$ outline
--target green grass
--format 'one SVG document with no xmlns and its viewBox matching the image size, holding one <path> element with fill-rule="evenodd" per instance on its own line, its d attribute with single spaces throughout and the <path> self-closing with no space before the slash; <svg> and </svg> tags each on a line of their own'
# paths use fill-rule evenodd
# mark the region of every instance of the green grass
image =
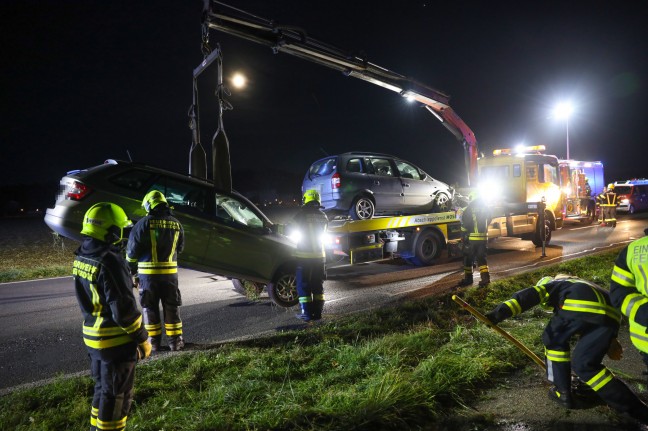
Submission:
<svg viewBox="0 0 648 431">
<path fill-rule="evenodd" d="M 337 318 L 305 330 L 287 332 L 269 337 L 209 347 L 139 364 L 134 398 L 128 428 L 135 430 L 263 430 L 270 429 L 317 430 L 432 429 L 430 423 L 451 424 L 458 420 L 452 411 L 479 394 L 479 390 L 501 374 L 520 368 L 537 366 L 522 353 L 484 325 L 478 323 L 451 300 L 451 293 L 428 299 L 402 303 L 375 311 Z M 82 429 L 87 427 L 93 383 L 87 376 L 59 380 L 46 386 L 18 391 L 0 398 L 0 429 L 33 430 Z M 472 305 L 481 310 L 487 310 L 519 289 L 533 284 L 540 276 L 562 272 L 580 276 L 606 286 L 617 252 L 613 251 L 568 262 L 492 283 L 488 289 L 470 289 L 461 294 Z M 542 354 L 540 334 L 548 315 L 544 310 L 537 309 L 504 322 L 502 326 L 538 354 Z"/>
<path fill-rule="evenodd" d="M 74 259 L 73 253 L 78 244 L 73 241 L 54 235 L 41 219 L 13 219 L 13 220 L 0 220 L 0 282 L 9 282 L 71 275 L 71 266 Z"/>
</svg>

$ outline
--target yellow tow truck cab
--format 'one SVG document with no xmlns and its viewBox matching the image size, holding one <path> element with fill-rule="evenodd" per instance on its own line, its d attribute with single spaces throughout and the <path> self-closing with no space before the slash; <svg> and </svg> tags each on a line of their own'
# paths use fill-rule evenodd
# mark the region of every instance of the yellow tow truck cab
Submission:
<svg viewBox="0 0 648 431">
<path fill-rule="evenodd" d="M 557 156 L 542 154 L 545 147 L 541 145 L 514 149 L 498 149 L 493 151 L 493 155 L 478 159 L 478 187 L 480 195 L 490 204 L 492 219 L 489 229 L 489 239 L 503 236 L 518 237 L 532 240 L 535 245 L 540 246 L 543 240 L 539 220 L 543 215 L 546 228 L 544 234 L 545 243 L 549 243 L 552 231 L 563 226 L 562 201 L 558 166 L 559 162 Z"/>
</svg>

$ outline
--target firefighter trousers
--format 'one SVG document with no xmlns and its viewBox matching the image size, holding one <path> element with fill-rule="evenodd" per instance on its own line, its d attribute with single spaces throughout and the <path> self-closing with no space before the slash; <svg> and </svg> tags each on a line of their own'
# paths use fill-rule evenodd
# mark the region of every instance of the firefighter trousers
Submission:
<svg viewBox="0 0 648 431">
<path fill-rule="evenodd" d="M 137 351 L 137 346 L 134 342 L 125 345 L 101 350 L 87 348 L 91 363 L 91 374 L 95 383 L 91 409 L 90 430 L 115 430 L 119 431 L 125 429 L 128 415 L 132 403 Z"/>
<path fill-rule="evenodd" d="M 464 257 L 463 261 L 464 265 L 464 273 L 472 276 L 473 268 L 473 264 L 476 263 L 479 269 L 480 273 L 487 273 L 489 272 L 487 264 L 487 240 L 468 240 L 464 248 Z"/>
<path fill-rule="evenodd" d="M 648 414 L 648 408 L 626 384 L 614 376 L 602 363 L 612 341 L 616 337 L 617 329 L 613 327 L 598 325 L 580 320 L 566 319 L 555 315 L 549 322 L 542 336 L 546 351 L 547 379 L 553 383 L 560 392 L 571 393 L 571 369 L 584 382 L 590 386 L 604 402 L 619 412 L 635 412 L 645 410 Z M 579 339 L 570 355 L 570 340 L 577 335 Z"/>
<path fill-rule="evenodd" d="M 160 311 L 160 303 L 162 304 L 164 327 L 165 332 L 168 338 L 178 337 L 183 335 L 182 321 L 180 317 L 179 308 L 182 304 L 181 294 L 178 285 L 177 273 L 173 275 L 164 275 L 156 276 L 140 275 L 140 303 L 142 307 L 145 326 L 148 332 L 150 337 L 156 339 L 159 343 L 162 333 L 162 317 Z"/>
</svg>

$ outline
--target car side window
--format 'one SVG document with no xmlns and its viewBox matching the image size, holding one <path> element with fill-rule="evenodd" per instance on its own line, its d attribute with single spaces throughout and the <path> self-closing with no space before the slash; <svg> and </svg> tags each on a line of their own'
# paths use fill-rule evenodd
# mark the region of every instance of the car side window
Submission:
<svg viewBox="0 0 648 431">
<path fill-rule="evenodd" d="M 158 190 L 164 194 L 169 205 L 178 210 L 194 212 L 197 211 L 202 213 L 208 211 L 209 207 L 209 197 L 210 190 L 207 186 L 201 187 L 200 185 L 179 181 L 165 177 L 160 177 L 148 190 Z"/>
<path fill-rule="evenodd" d="M 389 159 L 381 158 L 369 158 L 369 161 L 376 175 L 383 176 L 395 176 L 390 163 Z"/>
<path fill-rule="evenodd" d="M 400 160 L 396 160 L 395 162 L 400 175 L 403 178 L 420 180 L 424 179 L 418 168 L 409 163 Z"/>
<path fill-rule="evenodd" d="M 110 182 L 120 187 L 142 193 L 144 187 L 150 183 L 154 175 L 150 172 L 133 169 L 119 174 L 109 179 Z"/>
<path fill-rule="evenodd" d="M 216 193 L 216 217 L 225 223 L 235 227 L 263 228 L 264 224 L 262 219 L 258 217 L 256 213 L 249 208 L 246 203 L 239 200 L 232 196 Z"/>
<path fill-rule="evenodd" d="M 361 173 L 362 172 L 362 168 L 361 161 L 359 158 L 353 158 L 348 161 L 346 167 L 347 172 L 357 173 Z"/>
</svg>

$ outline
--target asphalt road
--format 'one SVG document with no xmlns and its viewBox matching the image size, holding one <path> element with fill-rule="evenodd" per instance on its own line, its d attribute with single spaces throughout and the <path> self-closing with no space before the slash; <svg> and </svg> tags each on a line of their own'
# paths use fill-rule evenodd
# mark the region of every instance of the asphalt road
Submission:
<svg viewBox="0 0 648 431">
<path fill-rule="evenodd" d="M 22 385 L 37 383 L 63 374 L 88 372 L 88 362 L 81 336 L 81 318 L 70 277 L 0 284 L 0 394 Z M 251 301 L 235 291 L 229 280 L 196 271 L 180 269 L 180 282 L 184 304 L 181 310 L 185 335 L 189 348 L 240 338 L 301 328 L 305 325 L 294 317 L 296 310 L 274 306 L 264 294 L 259 300 Z M 432 295 L 454 285 L 462 277 L 459 258 L 442 258 L 435 266 L 419 268 L 393 261 L 337 268 L 329 272 L 329 279 L 324 283 L 327 299 L 325 314 L 336 315 L 351 313 L 383 306 L 400 298 Z M 648 227 L 648 214 L 621 217 L 616 228 L 572 224 L 554 234 L 552 245 L 546 248 L 545 255 L 528 241 L 506 238 L 498 238 L 490 244 L 489 264 L 494 279 L 609 248 L 617 247 L 643 235 L 643 229 Z"/>
</svg>

